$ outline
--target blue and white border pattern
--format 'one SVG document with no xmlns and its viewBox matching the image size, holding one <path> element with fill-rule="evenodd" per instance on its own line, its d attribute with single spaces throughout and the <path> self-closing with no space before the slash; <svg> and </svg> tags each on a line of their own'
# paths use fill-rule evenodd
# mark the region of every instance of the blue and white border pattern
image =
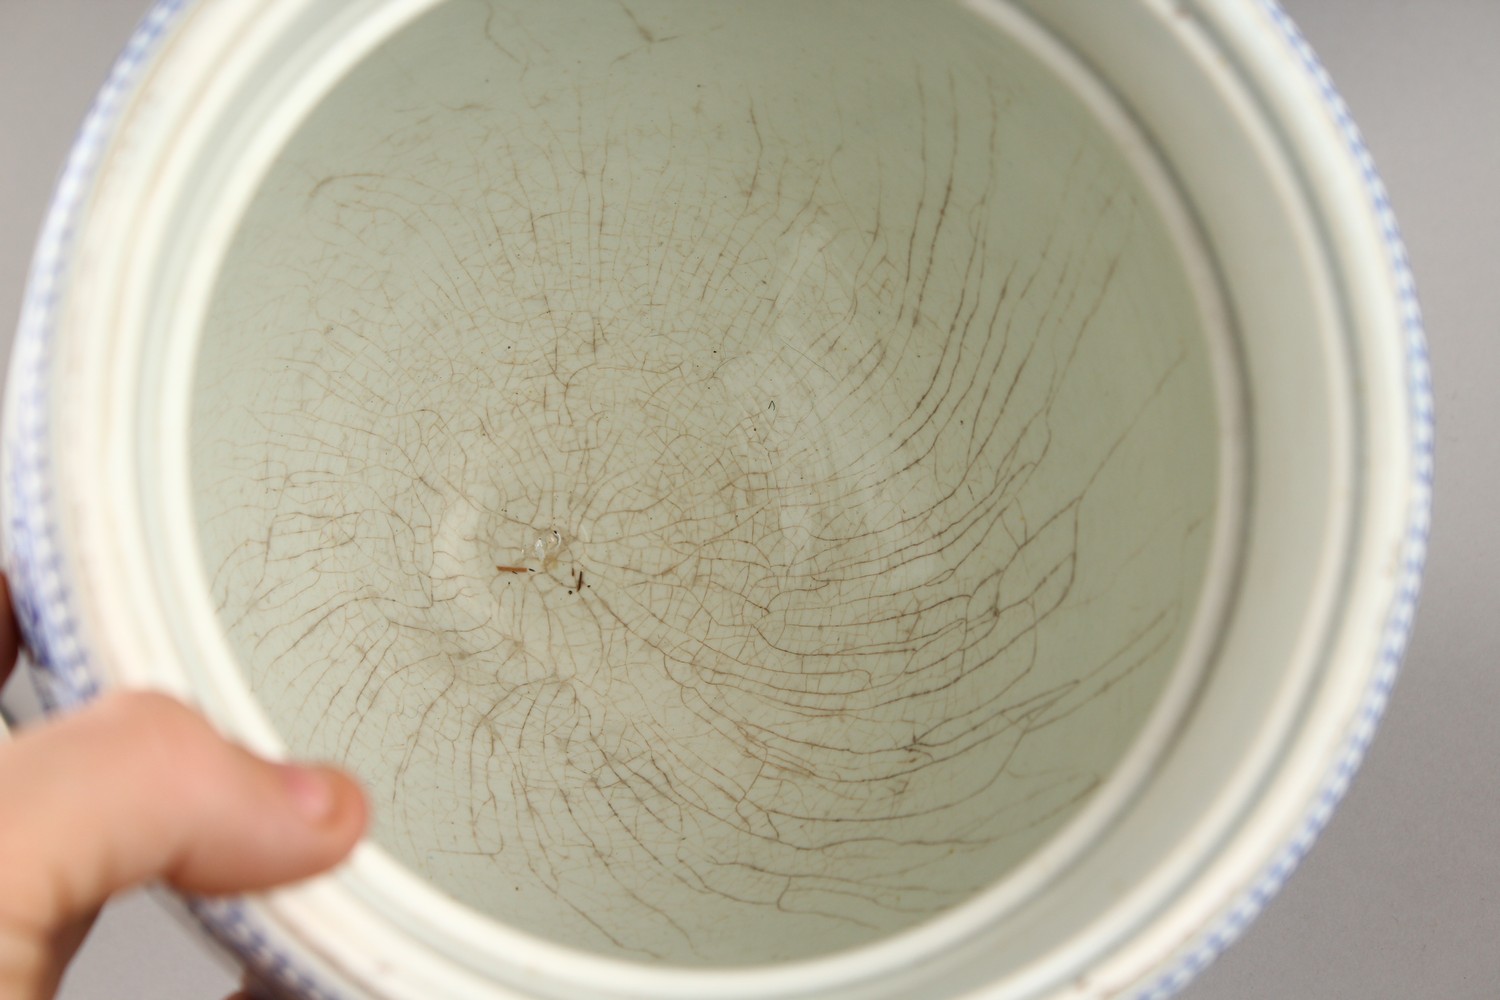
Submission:
<svg viewBox="0 0 1500 1000">
<path fill-rule="evenodd" d="M 99 693 L 80 635 L 51 509 L 53 471 L 49 457 L 51 351 L 59 292 L 80 211 L 117 118 L 140 71 L 188 0 L 158 0 L 129 42 L 96 99 L 68 159 L 39 242 L 28 285 L 8 388 L 15 394 L 5 439 L 10 461 L 5 482 L 8 544 L 6 556 L 18 616 L 30 649 L 39 694 L 49 709 L 75 706 Z M 1370 744 L 1393 687 L 1413 623 L 1430 523 L 1434 441 L 1433 393 L 1422 319 L 1409 261 L 1387 194 L 1348 108 L 1305 39 L 1275 0 L 1257 0 L 1315 83 L 1366 183 L 1372 207 L 1382 228 L 1395 279 L 1405 337 L 1415 454 L 1412 512 L 1404 544 L 1398 594 L 1386 622 L 1378 668 L 1342 754 L 1296 835 L 1276 854 L 1258 879 L 1170 969 L 1138 990 L 1135 1000 L 1164 1000 L 1178 992 L 1238 938 L 1287 880 L 1328 822 Z M 238 953 L 266 984 L 308 1000 L 335 1000 L 337 995 L 278 948 L 244 907 L 231 901 L 193 901 L 188 907 L 220 942 Z"/>
<path fill-rule="evenodd" d="M 51 454 L 51 378 L 54 331 L 61 292 L 81 207 L 91 188 L 99 160 L 137 72 L 182 7 L 182 0 L 161 0 L 138 27 L 93 104 L 65 165 L 37 246 L 25 296 L 9 382 L 8 421 L 5 430 L 8 467 L 4 485 L 7 522 L 7 569 L 11 576 L 17 615 L 29 648 L 38 695 L 49 710 L 71 706 L 92 698 L 99 691 L 81 639 L 51 508 L 54 487 Z"/>
<path fill-rule="evenodd" d="M 3 485 L 6 515 L 6 569 L 12 581 L 12 600 L 28 647 L 32 678 L 41 702 L 49 712 L 74 707 L 99 695 L 99 686 L 80 630 L 53 511 L 55 472 L 51 460 L 52 366 L 58 308 L 81 213 L 120 114 L 143 70 L 190 0 L 157 0 L 131 37 L 89 111 L 60 177 L 34 256 L 11 365 L 5 444 L 8 464 Z M 339 995 L 279 948 L 245 905 L 232 900 L 188 900 L 187 907 L 218 942 L 238 954 L 261 987 L 304 1000 L 338 1000 Z"/>
<path fill-rule="evenodd" d="M 1134 1000 L 1165 1000 L 1179 992 L 1240 936 L 1286 882 L 1326 826 L 1365 756 L 1394 687 L 1415 617 L 1431 519 L 1435 437 L 1434 404 L 1430 366 L 1421 311 L 1409 259 L 1384 184 L 1348 108 L 1329 75 L 1289 15 L 1273 0 L 1256 0 L 1317 88 L 1365 184 L 1371 207 L 1381 228 L 1395 284 L 1405 345 L 1409 401 L 1414 453 L 1411 510 L 1402 547 L 1397 593 L 1385 623 L 1376 670 L 1340 756 L 1293 838 L 1274 855 L 1255 882 L 1163 973 L 1133 994 Z"/>
<path fill-rule="evenodd" d="M 340 995 L 332 991 L 312 973 L 271 939 L 257 921 L 235 900 L 188 899 L 186 908 L 213 936 L 219 943 L 235 952 L 252 972 L 257 988 L 274 990 L 276 996 L 284 996 L 292 1000 L 340 1000 Z"/>
</svg>

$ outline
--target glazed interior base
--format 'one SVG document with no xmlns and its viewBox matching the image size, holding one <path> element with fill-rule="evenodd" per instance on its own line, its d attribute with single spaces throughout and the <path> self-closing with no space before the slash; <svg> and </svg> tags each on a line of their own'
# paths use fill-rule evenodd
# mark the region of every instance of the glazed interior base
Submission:
<svg viewBox="0 0 1500 1000">
<path fill-rule="evenodd" d="M 343 761 L 369 785 L 380 846 L 449 895 L 509 924 L 582 950 L 687 965 L 748 965 L 814 956 L 869 942 L 954 907 L 1012 871 L 1082 810 L 1138 738 L 1178 663 L 1206 570 L 1218 483 L 1216 400 L 1197 301 L 1166 223 L 1115 138 L 1037 58 L 960 7 L 919 2 L 551 4 L 452 0 L 407 27 L 339 84 L 281 153 L 245 215 L 219 279 L 197 359 L 191 449 L 200 550 L 220 619 L 253 690 L 293 754 Z"/>
</svg>

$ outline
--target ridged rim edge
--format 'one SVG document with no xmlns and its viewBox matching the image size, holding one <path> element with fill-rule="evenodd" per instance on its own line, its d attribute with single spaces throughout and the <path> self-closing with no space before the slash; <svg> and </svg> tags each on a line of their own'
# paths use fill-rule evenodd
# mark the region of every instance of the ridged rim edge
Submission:
<svg viewBox="0 0 1500 1000">
<path fill-rule="evenodd" d="M 1405 339 L 1407 392 L 1413 445 L 1410 511 L 1402 543 L 1396 596 L 1385 618 L 1376 667 L 1336 762 L 1291 838 L 1280 847 L 1254 880 L 1167 967 L 1130 994 L 1133 1000 L 1166 1000 L 1180 992 L 1243 934 L 1291 877 L 1331 819 L 1370 747 L 1397 679 L 1415 619 L 1431 521 L 1435 434 L 1434 403 L 1427 343 L 1413 272 L 1388 194 L 1371 155 L 1344 99 L 1301 31 L 1276 0 L 1256 0 L 1316 88 L 1366 186 L 1367 203 L 1380 227 L 1393 277 L 1402 333 Z"/>
</svg>

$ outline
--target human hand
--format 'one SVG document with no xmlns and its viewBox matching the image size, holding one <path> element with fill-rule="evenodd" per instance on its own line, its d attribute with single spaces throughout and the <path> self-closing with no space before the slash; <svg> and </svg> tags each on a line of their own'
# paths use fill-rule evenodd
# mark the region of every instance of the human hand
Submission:
<svg viewBox="0 0 1500 1000">
<path fill-rule="evenodd" d="M 182 890 L 209 895 L 261 889 L 313 875 L 336 864 L 351 850 L 366 824 L 366 800 L 352 779 L 335 769 L 271 764 L 223 740 L 199 715 L 165 695 L 118 692 L 65 717 L 32 727 L 0 747 L 0 1000 L 45 1000 L 54 996 L 63 972 L 105 900 L 116 892 L 159 878 Z M 12 670 L 17 654 L 17 633 L 4 580 L 0 577 L 0 685 Z"/>
</svg>

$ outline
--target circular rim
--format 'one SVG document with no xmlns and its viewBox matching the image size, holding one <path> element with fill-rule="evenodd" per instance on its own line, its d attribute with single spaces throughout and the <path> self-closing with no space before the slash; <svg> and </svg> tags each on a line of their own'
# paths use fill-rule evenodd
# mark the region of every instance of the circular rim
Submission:
<svg viewBox="0 0 1500 1000">
<path fill-rule="evenodd" d="M 185 6 L 183 0 L 161 0 L 132 39 L 91 111 L 59 185 L 32 269 L 7 397 L 5 488 L 7 492 L 7 563 L 16 582 L 18 611 L 30 645 L 37 652 L 44 699 L 53 708 L 90 699 L 100 691 L 83 644 L 56 520 L 51 510 L 55 472 L 48 455 L 51 359 L 59 292 L 66 275 L 78 223 L 112 131 L 137 78 Z M 1431 509 L 1432 461 L 1432 394 L 1419 308 L 1409 265 L 1383 186 L 1343 102 L 1289 17 L 1271 0 L 1257 0 L 1260 11 L 1323 100 L 1322 111 L 1366 185 L 1367 208 L 1381 230 L 1393 279 L 1392 296 L 1404 332 L 1413 478 L 1396 595 L 1385 620 L 1378 662 L 1337 760 L 1295 834 L 1270 855 L 1255 883 L 1230 901 L 1190 945 L 1158 963 L 1161 970 L 1133 994 L 1150 1000 L 1174 994 L 1238 936 L 1296 867 L 1327 820 L 1363 756 L 1390 693 L 1413 619 Z M 308 996 L 331 995 L 279 954 L 246 910 L 214 907 L 218 932 L 263 966 L 261 971 Z"/>
<path fill-rule="evenodd" d="M 1363 181 L 1366 207 L 1380 231 L 1391 279 L 1394 309 L 1403 335 L 1409 429 L 1412 445 L 1407 524 L 1401 547 L 1395 597 L 1384 618 L 1377 662 L 1336 761 L 1313 800 L 1305 806 L 1303 820 L 1294 834 L 1271 853 L 1251 885 L 1237 893 L 1187 945 L 1161 962 L 1159 970 L 1130 994 L 1136 1000 L 1166 1000 L 1180 991 L 1240 937 L 1291 876 L 1328 823 L 1369 748 L 1393 690 L 1415 618 L 1431 523 L 1435 433 L 1434 402 L 1426 337 L 1413 272 L 1390 199 L 1365 142 L 1333 80 L 1288 13 L 1274 0 L 1256 0 L 1256 5 L 1321 98 L 1321 108 Z"/>
<path fill-rule="evenodd" d="M 1204 271 L 1195 275 L 1201 323 L 1207 335 L 1221 435 L 1214 530 L 1203 581 L 1176 668 L 1123 757 L 1080 811 L 1026 860 L 965 900 L 918 923 L 834 953 L 772 964 L 706 968 L 660 966 L 567 946 L 465 906 L 420 879 L 377 844 L 362 844 L 347 866 L 346 891 L 372 912 L 402 915 L 400 934 L 466 971 L 510 983 L 516 974 L 515 961 L 475 961 L 479 957 L 525 955 L 558 971 L 559 989 L 614 990 L 654 1000 L 706 996 L 816 995 L 820 990 L 871 982 L 972 939 L 1026 903 L 1092 846 L 1134 799 L 1171 742 L 1200 685 L 1224 621 L 1239 568 L 1239 524 L 1243 507 L 1242 394 L 1226 309 L 1197 229 L 1158 153 L 1117 99 L 1071 51 L 1022 11 L 996 3 L 985 9 L 986 17 L 1025 46 L 1111 134 L 1169 230 L 1184 268 Z M 165 540 L 172 584 L 184 584 L 165 595 L 166 603 L 196 623 L 193 692 L 208 688 L 229 690 L 219 721 L 256 750 L 273 755 L 286 752 L 272 723 L 254 703 L 208 600 L 202 558 L 192 540 L 183 535 Z M 211 251 L 194 259 L 192 276 L 181 283 L 194 294 L 172 294 L 176 343 L 190 343 L 221 259 Z M 193 523 L 190 478 L 185 454 L 161 458 L 167 524 Z M 187 427 L 192 353 L 184 347 L 162 365 L 174 374 L 163 382 L 163 395 L 175 403 L 162 424 Z M 238 183 L 204 229 L 237 225 L 254 186 Z M 267 907 L 294 929 L 343 923 L 332 901 L 316 921 L 268 901 Z M 256 153 L 274 157 L 286 136 L 276 135 L 276 141 L 255 143 Z M 244 167 L 247 176 L 258 176 L 268 165 L 256 162 Z M 235 914 L 235 923 L 254 923 L 254 914 Z M 339 63 L 356 62 L 363 54 L 355 53 Z"/>
</svg>

